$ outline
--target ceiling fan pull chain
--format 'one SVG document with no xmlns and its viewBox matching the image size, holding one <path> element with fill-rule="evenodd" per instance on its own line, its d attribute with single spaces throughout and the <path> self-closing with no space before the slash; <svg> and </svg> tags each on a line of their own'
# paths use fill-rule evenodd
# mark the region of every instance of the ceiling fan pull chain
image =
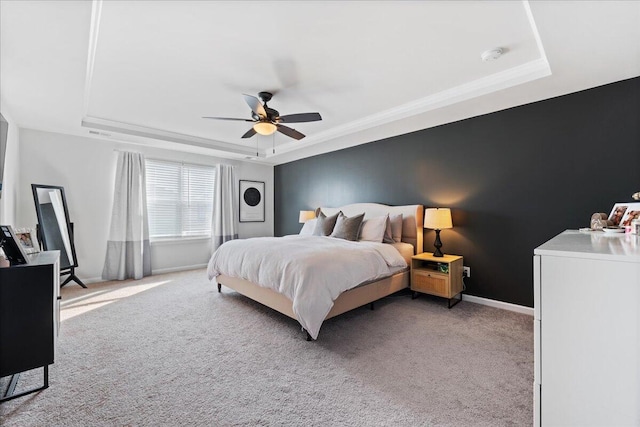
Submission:
<svg viewBox="0 0 640 427">
<path fill-rule="evenodd" d="M 273 133 L 272 136 L 272 151 L 274 155 L 275 153 L 275 133 Z"/>
</svg>

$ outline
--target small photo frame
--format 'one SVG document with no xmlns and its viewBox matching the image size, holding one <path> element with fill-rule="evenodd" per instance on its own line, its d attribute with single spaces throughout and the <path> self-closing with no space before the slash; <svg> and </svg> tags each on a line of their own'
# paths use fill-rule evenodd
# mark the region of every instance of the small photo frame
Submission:
<svg viewBox="0 0 640 427">
<path fill-rule="evenodd" d="M 15 228 L 14 232 L 19 243 L 26 254 L 31 254 L 40 252 L 39 244 L 37 239 L 36 230 L 31 228 Z"/>
<path fill-rule="evenodd" d="M 635 219 L 640 219 L 640 203 L 626 203 L 627 208 L 624 215 L 620 221 L 620 226 L 631 226 L 632 221 Z"/>
<path fill-rule="evenodd" d="M 632 203 L 616 203 L 613 207 L 611 212 L 608 218 L 608 220 L 612 222 L 612 225 L 617 227 L 622 225 L 621 223 L 628 209 L 629 205 L 632 205 Z"/>
<path fill-rule="evenodd" d="M 264 198 L 265 186 L 264 182 L 244 180 L 239 180 L 239 222 L 265 222 L 265 203 Z"/>
</svg>

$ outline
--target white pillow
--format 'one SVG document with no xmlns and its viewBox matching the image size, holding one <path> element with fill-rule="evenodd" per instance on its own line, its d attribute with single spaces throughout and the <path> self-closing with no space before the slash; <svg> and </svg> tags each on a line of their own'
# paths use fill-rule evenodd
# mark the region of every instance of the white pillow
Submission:
<svg viewBox="0 0 640 427">
<path fill-rule="evenodd" d="M 312 219 L 307 221 L 306 221 L 303 226 L 299 233 L 299 235 L 312 235 L 317 219 Z"/>
<path fill-rule="evenodd" d="M 361 227 L 359 240 L 364 241 L 382 242 L 385 233 L 388 220 L 388 215 L 383 216 L 371 218 L 364 220 Z"/>
</svg>

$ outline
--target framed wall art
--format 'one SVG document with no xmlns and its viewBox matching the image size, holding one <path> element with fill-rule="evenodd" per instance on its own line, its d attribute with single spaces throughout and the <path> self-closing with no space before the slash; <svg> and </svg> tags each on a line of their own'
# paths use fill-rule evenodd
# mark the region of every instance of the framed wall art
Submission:
<svg viewBox="0 0 640 427">
<path fill-rule="evenodd" d="M 264 199 L 265 183 L 257 181 L 240 180 L 239 191 L 239 222 L 265 222 L 265 203 Z"/>
</svg>

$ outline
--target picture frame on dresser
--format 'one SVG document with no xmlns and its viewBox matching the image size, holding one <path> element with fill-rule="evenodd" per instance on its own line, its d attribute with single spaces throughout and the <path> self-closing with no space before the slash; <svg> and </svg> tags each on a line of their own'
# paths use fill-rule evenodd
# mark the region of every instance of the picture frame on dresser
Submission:
<svg viewBox="0 0 640 427">
<path fill-rule="evenodd" d="M 607 220 L 611 221 L 613 226 L 620 226 L 623 219 L 628 209 L 628 205 L 631 203 L 615 203 Z"/>
<path fill-rule="evenodd" d="M 36 230 L 33 228 L 16 228 L 14 231 L 18 240 L 26 254 L 31 254 L 40 252 L 39 243 L 37 237 Z"/>
<path fill-rule="evenodd" d="M 631 222 L 635 219 L 640 219 L 640 203 L 626 203 L 627 208 L 623 216 L 620 221 L 620 226 L 631 226 Z"/>
<path fill-rule="evenodd" d="M 27 264 L 29 263 L 29 259 L 13 229 L 10 225 L 0 225 L 0 247 L 5 257 L 9 262 L 11 266 Z"/>
</svg>

